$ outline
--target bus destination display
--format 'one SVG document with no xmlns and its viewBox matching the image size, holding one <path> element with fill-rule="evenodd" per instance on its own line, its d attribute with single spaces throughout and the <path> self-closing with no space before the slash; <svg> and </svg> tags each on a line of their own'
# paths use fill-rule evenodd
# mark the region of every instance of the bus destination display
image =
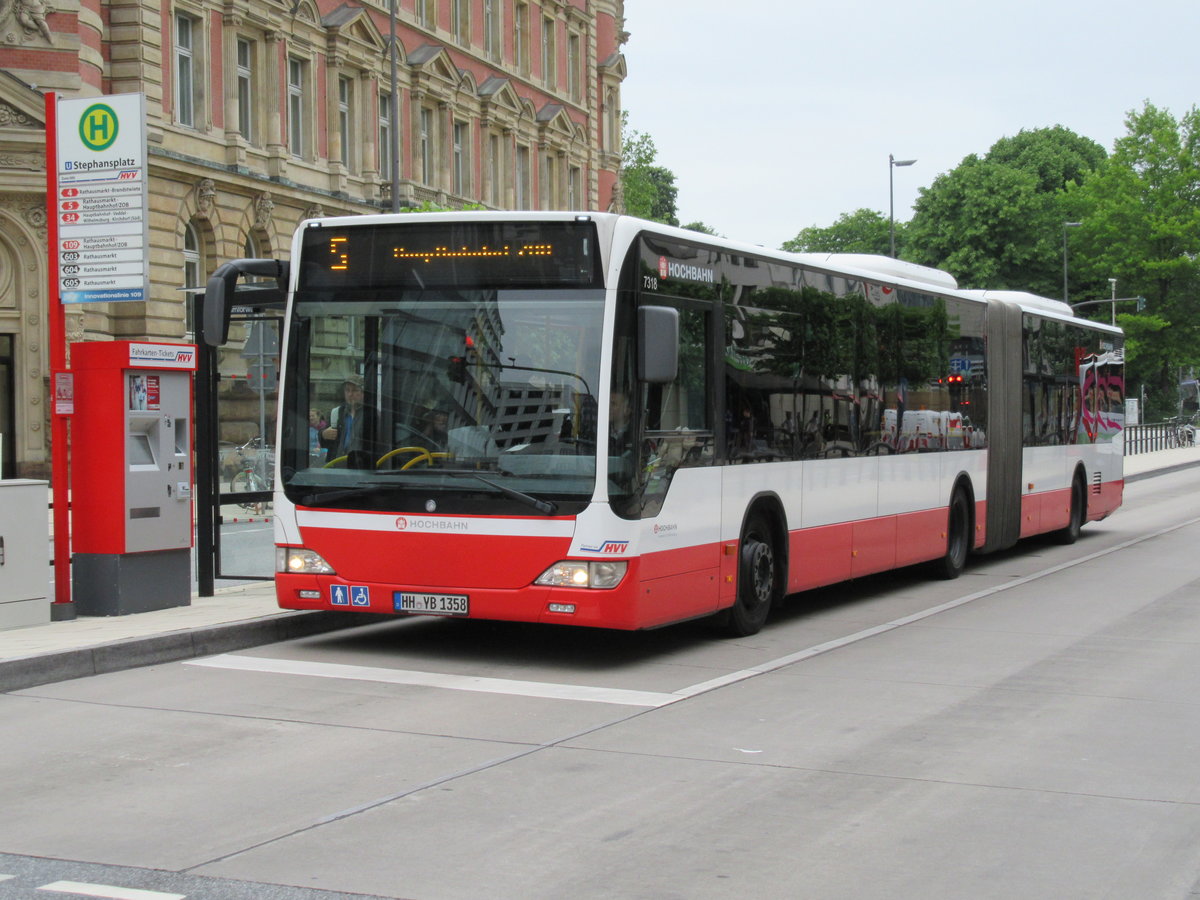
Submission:
<svg viewBox="0 0 1200 900">
<path fill-rule="evenodd" d="M 502 222 L 453 223 L 376 223 L 335 228 L 311 227 L 304 236 L 300 290 L 404 288 L 427 289 L 439 287 L 478 288 L 601 287 L 594 225 L 587 222 L 506 223 Z"/>
</svg>

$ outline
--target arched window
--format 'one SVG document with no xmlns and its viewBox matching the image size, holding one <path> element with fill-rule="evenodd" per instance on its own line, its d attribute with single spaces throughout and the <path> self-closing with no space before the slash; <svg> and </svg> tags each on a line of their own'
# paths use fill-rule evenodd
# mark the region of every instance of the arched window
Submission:
<svg viewBox="0 0 1200 900">
<path fill-rule="evenodd" d="M 617 154 L 621 150 L 620 117 L 616 90 L 609 89 L 605 96 L 604 123 L 603 150 Z"/>
<path fill-rule="evenodd" d="M 201 286 L 203 273 L 200 243 L 198 236 L 194 227 L 189 223 L 184 226 L 183 259 L 184 264 L 183 287 L 188 288 Z"/>
<path fill-rule="evenodd" d="M 201 245 L 196 229 L 190 222 L 184 225 L 183 248 L 183 288 L 194 288 L 202 286 L 204 273 Z M 191 294 L 187 294 L 185 300 L 185 340 L 193 343 L 196 339 L 197 328 L 195 320 L 195 306 Z"/>
<path fill-rule="evenodd" d="M 259 241 L 253 233 L 248 233 L 243 244 L 242 254 L 243 258 L 250 259 L 257 259 L 262 258 Z M 272 280 L 264 276 L 251 276 L 247 275 L 242 278 L 244 283 L 251 283 L 266 282 Z"/>
</svg>

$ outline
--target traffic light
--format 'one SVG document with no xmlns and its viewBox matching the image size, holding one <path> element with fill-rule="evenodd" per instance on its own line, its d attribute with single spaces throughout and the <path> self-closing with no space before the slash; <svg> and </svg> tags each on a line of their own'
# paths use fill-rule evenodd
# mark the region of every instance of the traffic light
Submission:
<svg viewBox="0 0 1200 900">
<path fill-rule="evenodd" d="M 464 383 L 466 379 L 467 362 L 465 356 L 451 356 L 448 360 L 448 376 L 451 381 L 457 383 Z"/>
<path fill-rule="evenodd" d="M 1139 312 L 1144 311 L 1146 304 L 1146 298 L 1139 295 L 1136 299 L 1137 301 L 1136 306 L 1136 310 Z"/>
</svg>

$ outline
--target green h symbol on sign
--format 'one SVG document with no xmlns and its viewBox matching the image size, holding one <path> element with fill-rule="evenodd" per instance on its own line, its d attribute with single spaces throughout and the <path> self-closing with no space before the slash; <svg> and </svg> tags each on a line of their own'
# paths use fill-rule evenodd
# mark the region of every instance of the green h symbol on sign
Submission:
<svg viewBox="0 0 1200 900">
<path fill-rule="evenodd" d="M 119 128 L 117 116 L 113 109 L 106 104 L 98 103 L 88 107 L 80 118 L 79 135 L 85 147 L 96 152 L 103 151 L 113 144 L 116 139 Z"/>
</svg>

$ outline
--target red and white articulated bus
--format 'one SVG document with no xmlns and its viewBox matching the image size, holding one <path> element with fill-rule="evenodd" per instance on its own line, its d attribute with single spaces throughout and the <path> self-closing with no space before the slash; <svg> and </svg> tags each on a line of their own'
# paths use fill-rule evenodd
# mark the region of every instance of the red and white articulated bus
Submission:
<svg viewBox="0 0 1200 900">
<path fill-rule="evenodd" d="M 241 274 L 276 275 L 287 296 L 274 507 L 278 604 L 287 609 L 337 609 L 643 629 L 711 615 L 733 635 L 753 634 L 784 595 L 894 568 L 928 562 L 941 577 L 957 577 L 971 552 L 995 551 L 1042 532 L 1073 542 L 1085 522 L 1108 517 L 1122 502 L 1123 337 L 1119 329 L 1076 318 L 1064 304 L 1026 294 L 959 290 L 951 275 L 882 257 L 786 254 L 617 215 L 525 212 L 374 215 L 304 221 L 294 237 L 290 264 L 245 259 L 221 266 L 207 287 L 205 339 L 220 344 L 228 331 L 227 297 Z M 307 420 L 311 408 L 340 422 L 345 438 L 313 454 Z"/>
</svg>

